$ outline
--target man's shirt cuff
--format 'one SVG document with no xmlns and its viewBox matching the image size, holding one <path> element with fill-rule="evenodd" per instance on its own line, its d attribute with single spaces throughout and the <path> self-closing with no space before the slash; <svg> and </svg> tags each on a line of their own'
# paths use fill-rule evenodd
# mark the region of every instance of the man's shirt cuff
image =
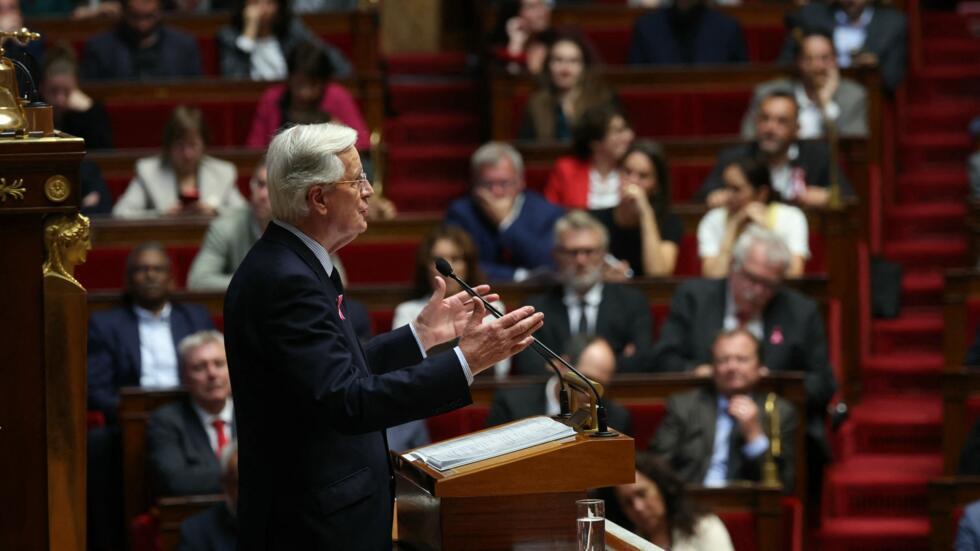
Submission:
<svg viewBox="0 0 980 551">
<path fill-rule="evenodd" d="M 417 333 L 413 322 L 409 322 L 408 325 L 413 336 L 419 348 L 422 358 L 425 359 L 427 358 L 427 353 Z"/>
<path fill-rule="evenodd" d="M 459 360 L 465 377 L 468 385 L 472 385 L 474 378 L 471 370 L 460 348 L 457 346 L 452 349 L 456 354 Z"/>
<path fill-rule="evenodd" d="M 770 443 L 768 437 L 763 435 L 751 442 L 745 444 L 742 448 L 743 454 L 748 458 L 755 459 L 764 454 L 769 447 Z"/>
</svg>

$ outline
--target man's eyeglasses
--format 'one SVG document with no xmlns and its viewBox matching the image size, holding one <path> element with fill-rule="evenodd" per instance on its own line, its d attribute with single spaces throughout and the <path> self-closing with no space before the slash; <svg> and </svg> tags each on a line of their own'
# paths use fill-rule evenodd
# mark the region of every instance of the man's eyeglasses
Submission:
<svg viewBox="0 0 980 551">
<path fill-rule="evenodd" d="M 560 255 L 572 258 L 578 257 L 580 255 L 584 255 L 588 257 L 592 257 L 602 252 L 602 248 L 559 248 L 554 249 Z"/>
<path fill-rule="evenodd" d="M 368 179 L 365 173 L 362 171 L 357 179 L 349 180 L 344 180 L 336 181 L 335 184 L 346 184 L 352 187 L 357 190 L 367 189 L 372 187 L 371 183 Z"/>
<path fill-rule="evenodd" d="M 778 290 L 782 282 L 780 281 L 772 281 L 753 274 L 744 269 L 744 268 L 739 269 L 737 273 L 752 283 L 761 287 L 770 292 L 774 292 Z"/>
</svg>

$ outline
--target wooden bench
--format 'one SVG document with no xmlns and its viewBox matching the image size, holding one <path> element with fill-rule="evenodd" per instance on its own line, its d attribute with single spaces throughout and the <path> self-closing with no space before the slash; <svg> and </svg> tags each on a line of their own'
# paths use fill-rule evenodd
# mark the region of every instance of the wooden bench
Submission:
<svg viewBox="0 0 980 551">
<path fill-rule="evenodd" d="M 945 330 L 943 337 L 944 371 L 949 372 L 957 372 L 962 370 L 966 353 L 973 341 L 980 316 L 980 311 L 977 307 L 980 303 L 980 272 L 970 269 L 952 269 L 945 272 L 943 295 L 943 317 Z"/>
<path fill-rule="evenodd" d="M 362 10 L 352 12 L 305 14 L 301 16 L 303 21 L 310 31 L 343 52 L 351 62 L 356 74 L 370 74 L 379 70 L 379 19 L 376 10 Z M 164 24 L 187 32 L 197 40 L 202 58 L 201 62 L 204 75 L 220 75 L 219 55 L 216 37 L 219 29 L 230 22 L 230 12 L 217 12 L 209 14 L 169 14 L 164 17 Z M 41 33 L 46 44 L 65 41 L 72 45 L 81 57 L 86 40 L 94 35 L 109 30 L 117 24 L 115 19 L 101 18 L 76 20 L 65 17 L 30 17 L 25 24 L 32 30 Z"/>
<path fill-rule="evenodd" d="M 943 417 L 942 424 L 943 474 L 948 475 L 955 475 L 958 471 L 961 454 L 966 438 L 980 414 L 980 369 L 963 367 L 958 372 L 946 372 L 942 373 Z"/>
<path fill-rule="evenodd" d="M 108 82 L 89 83 L 84 86 L 85 91 L 105 104 L 113 131 L 115 146 L 119 149 L 158 147 L 162 140 L 163 128 L 175 107 L 183 104 L 200 107 L 211 132 L 211 146 L 238 147 L 244 146 L 258 102 L 265 90 L 278 83 L 269 81 L 229 80 L 218 77 L 185 80 Z M 369 129 L 381 129 L 384 117 L 383 82 L 378 72 L 360 74 L 354 78 L 340 82 L 352 95 L 359 105 Z"/>
<path fill-rule="evenodd" d="M 974 501 L 980 500 L 980 477 L 944 477 L 928 482 L 928 496 L 930 516 L 930 550 L 935 551 L 947 551 L 953 548 L 958 522 L 962 513 L 963 507 Z"/>
</svg>

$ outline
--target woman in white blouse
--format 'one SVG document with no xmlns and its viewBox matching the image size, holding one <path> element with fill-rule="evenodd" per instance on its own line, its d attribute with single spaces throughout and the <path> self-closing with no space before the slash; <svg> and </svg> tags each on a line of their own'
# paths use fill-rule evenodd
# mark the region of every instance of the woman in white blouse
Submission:
<svg viewBox="0 0 980 551">
<path fill-rule="evenodd" d="M 805 263 L 810 256 L 807 219 L 802 210 L 795 206 L 772 200 L 773 196 L 770 172 L 766 163 L 754 157 L 747 157 L 732 163 L 725 168 L 722 174 L 724 189 L 729 192 L 726 205 L 709 210 L 699 223 L 697 234 L 699 255 L 702 260 L 702 276 L 707 277 L 723 277 L 728 274 L 733 248 L 738 237 L 747 226 L 755 224 L 770 230 L 781 237 L 791 252 L 792 258 L 786 273 L 786 277 L 798 277 L 803 274 Z"/>
<path fill-rule="evenodd" d="M 245 206 L 246 202 L 236 186 L 237 172 L 232 163 L 205 155 L 208 132 L 200 109 L 178 106 L 165 127 L 162 154 L 140 159 L 136 163 L 134 177 L 113 208 L 113 216 L 131 218 L 182 215 L 201 215 L 212 216 L 225 209 Z"/>
<path fill-rule="evenodd" d="M 417 298 L 399 304 L 395 309 L 393 320 L 393 329 L 403 326 L 416 318 L 428 301 L 433 291 L 433 280 L 438 274 L 434 266 L 435 259 L 441 257 L 448 261 L 459 278 L 474 285 L 487 281 L 478 269 L 478 252 L 470 236 L 462 229 L 452 225 L 436 228 L 420 243 L 416 258 L 416 268 L 414 278 L 414 294 Z M 497 363 L 494 369 L 494 377 L 503 379 L 510 373 L 510 358 Z M 456 282 L 447 279 L 446 295 L 449 296 L 462 290 Z M 505 306 L 498 301 L 491 304 L 501 313 L 505 313 Z M 486 319 L 494 319 L 489 314 Z"/>
</svg>

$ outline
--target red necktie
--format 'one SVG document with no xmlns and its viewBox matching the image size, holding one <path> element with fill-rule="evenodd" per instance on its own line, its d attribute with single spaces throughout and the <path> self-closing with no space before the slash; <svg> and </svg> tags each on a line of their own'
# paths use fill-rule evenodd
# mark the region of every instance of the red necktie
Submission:
<svg viewBox="0 0 980 551">
<path fill-rule="evenodd" d="M 224 430 L 225 422 L 220 419 L 215 419 L 212 424 L 216 431 L 217 437 L 217 445 L 216 454 L 220 460 L 223 450 L 227 443 L 227 437 Z"/>
</svg>

